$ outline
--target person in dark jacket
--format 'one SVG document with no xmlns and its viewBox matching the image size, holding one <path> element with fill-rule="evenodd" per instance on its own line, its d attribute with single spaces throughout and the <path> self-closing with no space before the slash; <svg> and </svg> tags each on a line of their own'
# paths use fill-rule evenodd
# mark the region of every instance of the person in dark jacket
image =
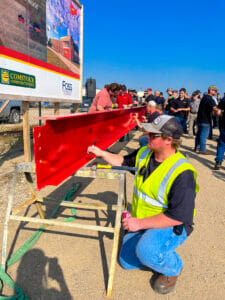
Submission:
<svg viewBox="0 0 225 300">
<path fill-rule="evenodd" d="M 194 150 L 196 153 L 199 149 L 199 154 L 207 155 L 210 154 L 206 149 L 206 141 L 209 134 L 210 126 L 212 122 L 212 112 L 217 110 L 216 104 L 213 98 L 217 93 L 218 92 L 218 88 L 214 85 L 210 85 L 208 89 L 208 94 L 203 96 L 202 100 L 201 100 L 198 112 L 197 119 L 197 123 L 198 129 L 195 141 L 195 146 Z"/>
<path fill-rule="evenodd" d="M 221 167 L 222 163 L 224 159 L 225 147 L 225 99 L 219 102 L 218 109 L 217 115 L 219 115 L 219 127 L 220 133 L 218 142 L 217 147 L 217 154 L 215 160 L 216 162 L 214 168 L 215 170 L 219 170 Z"/>
</svg>

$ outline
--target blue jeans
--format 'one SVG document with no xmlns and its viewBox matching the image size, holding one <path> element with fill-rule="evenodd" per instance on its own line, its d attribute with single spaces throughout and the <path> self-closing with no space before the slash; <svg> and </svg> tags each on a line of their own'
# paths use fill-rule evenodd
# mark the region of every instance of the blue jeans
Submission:
<svg viewBox="0 0 225 300">
<path fill-rule="evenodd" d="M 225 148 L 225 129 L 220 129 L 220 134 L 217 147 L 217 154 L 215 160 L 217 162 L 222 162 L 224 158 Z"/>
<path fill-rule="evenodd" d="M 200 146 L 199 152 L 205 152 L 206 150 L 206 141 L 209 134 L 209 131 L 210 125 L 205 123 L 198 123 L 198 129 L 197 134 L 195 140 L 195 152 Z"/>
<path fill-rule="evenodd" d="M 176 117 L 177 120 L 181 125 L 183 129 L 183 132 L 186 133 L 187 133 L 187 124 L 186 119 L 178 117 Z"/>
<path fill-rule="evenodd" d="M 141 147 L 147 146 L 148 142 L 148 135 L 144 135 L 146 136 L 141 136 L 139 139 L 140 148 Z"/>
<path fill-rule="evenodd" d="M 213 126 L 211 121 L 211 124 L 209 126 L 209 133 L 208 138 L 211 139 L 213 138 Z"/>
<path fill-rule="evenodd" d="M 167 276 L 175 276 L 179 275 L 183 265 L 182 261 L 179 256 L 175 251 L 179 245 L 183 244 L 183 242 L 187 239 L 187 235 L 184 227 L 181 235 L 176 235 L 173 231 L 173 227 L 168 228 L 158 229 L 153 229 L 143 230 L 135 232 L 128 232 L 124 237 L 122 247 L 120 254 L 120 260 L 121 266 L 125 269 L 130 270 L 137 269 L 141 269 L 146 266 L 154 270 Z"/>
</svg>

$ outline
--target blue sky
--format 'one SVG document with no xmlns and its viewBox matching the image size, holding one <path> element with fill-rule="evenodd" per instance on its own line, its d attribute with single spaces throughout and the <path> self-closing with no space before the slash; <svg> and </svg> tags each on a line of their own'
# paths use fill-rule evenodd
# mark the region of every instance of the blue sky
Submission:
<svg viewBox="0 0 225 300">
<path fill-rule="evenodd" d="M 186 87 L 190 92 L 198 88 L 205 92 L 209 84 L 216 84 L 223 94 L 225 90 L 225 0 L 191 0 L 187 1 L 177 0 L 161 0 L 156 1 L 146 0 L 141 1 L 129 0 L 81 0 L 84 7 L 84 84 L 87 77 L 96 78 L 98 88 L 103 88 L 104 83 L 117 82 L 126 84 L 128 88 L 143 89 L 149 87 L 165 92 L 167 87 L 177 88 Z"/>
</svg>

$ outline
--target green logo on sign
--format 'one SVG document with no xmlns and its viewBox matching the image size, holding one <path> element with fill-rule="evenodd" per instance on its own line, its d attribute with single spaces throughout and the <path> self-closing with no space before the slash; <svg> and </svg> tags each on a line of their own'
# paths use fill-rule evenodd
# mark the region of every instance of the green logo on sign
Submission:
<svg viewBox="0 0 225 300">
<path fill-rule="evenodd" d="M 0 83 L 3 84 L 17 86 L 28 88 L 36 88 L 36 85 L 35 76 L 10 70 L 0 68 L 1 77 L 0 79 Z"/>
</svg>

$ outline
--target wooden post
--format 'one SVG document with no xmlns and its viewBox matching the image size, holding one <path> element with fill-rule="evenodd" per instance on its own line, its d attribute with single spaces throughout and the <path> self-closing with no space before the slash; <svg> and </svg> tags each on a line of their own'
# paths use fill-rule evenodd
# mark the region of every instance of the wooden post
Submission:
<svg viewBox="0 0 225 300">
<path fill-rule="evenodd" d="M 112 297 L 112 292 L 113 284 L 115 273 L 117 256 L 118 252 L 119 238 L 120 229 L 121 225 L 121 220 L 123 205 L 121 204 L 127 201 L 123 198 L 125 197 L 124 192 L 124 186 L 126 174 L 124 173 L 120 178 L 119 189 L 117 205 L 118 205 L 118 208 L 116 212 L 116 217 L 115 221 L 114 234 L 113 247 L 111 257 L 111 261 L 109 273 L 108 284 L 107 288 L 106 295 L 108 298 Z"/>
<path fill-rule="evenodd" d="M 54 115 L 59 115 L 59 110 L 60 104 L 61 103 L 57 102 L 55 103 L 54 104 Z"/>
<path fill-rule="evenodd" d="M 6 100 L 5 102 L 0 109 L 0 113 L 4 110 L 7 105 L 9 104 L 10 100 Z"/>
<path fill-rule="evenodd" d="M 23 132 L 24 150 L 24 154 L 25 162 L 31 162 L 31 151 L 30 134 L 29 116 L 29 103 L 25 101 L 22 101 L 22 105 L 23 123 Z"/>
<path fill-rule="evenodd" d="M 39 117 L 43 116 L 42 115 L 41 102 L 38 102 L 38 103 Z M 39 121 L 39 126 L 43 125 L 42 124 L 42 122 L 40 119 Z"/>
<path fill-rule="evenodd" d="M 74 108 L 74 113 L 77 113 L 78 111 L 78 103 L 75 103 L 73 104 Z"/>
</svg>

